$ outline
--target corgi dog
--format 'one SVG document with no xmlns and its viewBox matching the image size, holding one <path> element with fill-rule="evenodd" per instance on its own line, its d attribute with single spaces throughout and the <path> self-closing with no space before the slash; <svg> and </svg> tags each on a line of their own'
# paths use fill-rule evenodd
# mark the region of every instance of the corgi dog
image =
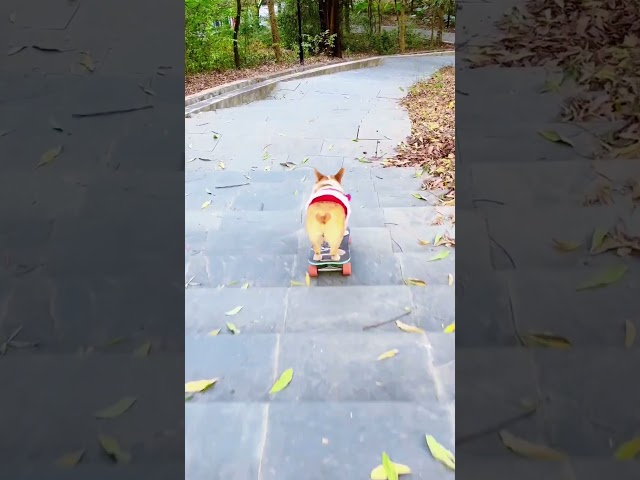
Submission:
<svg viewBox="0 0 640 480">
<path fill-rule="evenodd" d="M 329 246 L 331 259 L 337 262 L 340 258 L 340 245 L 347 230 L 349 217 L 351 212 L 350 202 L 351 196 L 345 193 L 341 183 L 344 173 L 344 168 L 341 168 L 335 175 L 325 175 L 315 169 L 316 182 L 313 187 L 311 195 L 306 205 L 306 229 L 314 254 L 313 258 L 316 262 L 322 259 L 321 247 L 325 241 Z"/>
</svg>

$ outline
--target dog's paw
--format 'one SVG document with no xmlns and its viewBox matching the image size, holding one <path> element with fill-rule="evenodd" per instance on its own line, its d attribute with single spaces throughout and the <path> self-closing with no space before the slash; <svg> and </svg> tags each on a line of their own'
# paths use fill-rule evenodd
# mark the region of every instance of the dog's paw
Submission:
<svg viewBox="0 0 640 480">
<path fill-rule="evenodd" d="M 331 259 L 334 261 L 339 261 L 340 259 L 340 255 L 334 255 L 336 256 L 331 256 Z"/>
<path fill-rule="evenodd" d="M 316 261 L 320 261 L 322 259 L 322 255 L 320 254 L 314 254 L 313 256 L 313 260 Z"/>
</svg>

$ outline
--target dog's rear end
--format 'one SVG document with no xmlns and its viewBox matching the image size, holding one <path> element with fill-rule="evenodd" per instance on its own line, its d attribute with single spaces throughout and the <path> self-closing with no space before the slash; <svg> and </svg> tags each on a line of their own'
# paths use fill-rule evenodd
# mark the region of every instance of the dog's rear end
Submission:
<svg viewBox="0 0 640 480">
<path fill-rule="evenodd" d="M 307 208 L 306 221 L 306 230 L 313 248 L 314 254 L 314 260 L 322 260 L 321 250 L 323 242 L 325 241 L 329 244 L 331 258 L 336 261 L 340 259 L 339 248 L 343 238 L 346 227 L 346 214 L 344 209 L 339 203 L 322 201 L 313 203 Z M 332 176 L 326 176 L 315 170 L 317 180 L 313 190 L 315 194 L 323 188 L 330 188 L 342 191 L 341 180 L 345 170 L 342 167 L 339 172 Z"/>
</svg>

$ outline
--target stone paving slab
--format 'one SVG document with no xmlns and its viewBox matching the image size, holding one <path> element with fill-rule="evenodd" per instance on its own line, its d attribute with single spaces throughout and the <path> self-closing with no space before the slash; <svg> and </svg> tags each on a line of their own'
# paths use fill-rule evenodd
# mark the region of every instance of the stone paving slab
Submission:
<svg viewBox="0 0 640 480">
<path fill-rule="evenodd" d="M 445 259 L 433 261 L 428 261 L 429 258 L 423 253 L 416 253 L 410 252 L 394 254 L 401 266 L 402 272 L 404 279 L 413 278 L 425 281 L 428 285 L 448 285 L 448 275 L 455 273 L 455 250 L 450 253 Z M 414 288 L 425 288 L 423 287 L 411 287 Z"/>
<path fill-rule="evenodd" d="M 283 332 L 288 290 L 284 288 L 269 288 L 261 289 L 250 286 L 245 289 L 241 287 L 245 284 L 238 282 L 232 285 L 227 285 L 222 288 L 188 288 L 185 293 L 185 333 L 190 334 L 207 334 L 218 327 L 225 334 L 227 321 L 232 321 L 243 333 L 279 333 Z M 232 318 L 224 314 L 241 305 L 242 310 Z"/>
<path fill-rule="evenodd" d="M 380 464 L 382 451 L 386 451 L 392 459 L 400 463 L 409 464 L 415 472 L 420 472 L 424 478 L 442 478 L 450 474 L 430 456 L 425 444 L 424 435 L 429 432 L 451 451 L 455 451 L 449 423 L 443 409 L 434 402 L 424 402 L 419 405 L 403 402 L 358 402 L 322 403 L 322 409 L 316 403 L 273 403 L 269 409 L 269 431 L 265 447 L 262 475 L 264 479 L 301 478 L 312 480 L 323 480 L 332 476 L 337 470 L 345 478 L 365 478 L 373 468 Z M 300 456 L 291 454 L 300 451 Z M 323 444 L 323 438 L 328 440 Z"/>
<path fill-rule="evenodd" d="M 185 406 L 185 478 L 196 480 L 214 479 L 219 480 L 234 478 L 241 479 L 259 478 L 266 424 L 264 420 L 268 406 L 262 403 L 222 402 L 213 404 L 209 403 L 197 403 L 191 404 L 187 402 Z"/>
</svg>

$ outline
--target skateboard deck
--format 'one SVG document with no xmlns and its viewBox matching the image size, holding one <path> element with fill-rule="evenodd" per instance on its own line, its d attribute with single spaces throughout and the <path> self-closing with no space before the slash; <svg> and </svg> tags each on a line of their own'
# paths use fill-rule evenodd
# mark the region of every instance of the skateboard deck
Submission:
<svg viewBox="0 0 640 480">
<path fill-rule="evenodd" d="M 317 261 L 313 259 L 314 253 L 311 247 L 308 259 L 310 265 L 316 266 L 318 271 L 343 271 L 343 265 L 344 265 L 350 262 L 350 230 L 347 229 L 341 243 L 339 251 L 340 255 L 340 260 L 332 260 L 331 258 L 328 244 L 324 242 L 321 248 L 322 259 Z"/>
</svg>

